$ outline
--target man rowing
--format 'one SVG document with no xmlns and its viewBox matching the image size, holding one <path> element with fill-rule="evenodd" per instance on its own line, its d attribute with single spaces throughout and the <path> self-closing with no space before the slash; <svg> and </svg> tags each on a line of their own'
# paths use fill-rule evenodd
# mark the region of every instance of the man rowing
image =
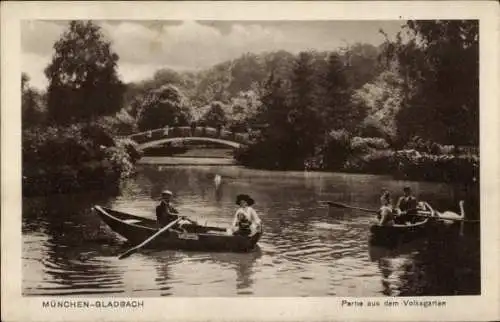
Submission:
<svg viewBox="0 0 500 322">
<path fill-rule="evenodd" d="M 156 208 L 156 214 L 157 220 L 161 227 L 162 227 L 179 218 L 177 209 L 173 207 L 171 203 L 172 191 L 166 190 L 161 193 L 161 199 L 160 203 Z"/>
<path fill-rule="evenodd" d="M 156 208 L 156 215 L 158 224 L 162 227 L 179 218 L 178 212 L 176 208 L 171 204 L 171 198 L 173 194 L 170 190 L 164 190 L 161 194 L 161 199 L 160 203 Z M 190 220 L 183 216 L 182 216 L 180 222 L 179 220 L 178 224 L 181 229 L 183 225 L 188 224 L 196 224 L 195 222 Z"/>
<path fill-rule="evenodd" d="M 399 216 L 405 216 L 403 218 L 409 221 L 412 221 L 417 213 L 417 200 L 412 194 L 411 188 L 407 185 L 403 190 L 404 195 L 399 198 L 395 208 Z"/>
</svg>

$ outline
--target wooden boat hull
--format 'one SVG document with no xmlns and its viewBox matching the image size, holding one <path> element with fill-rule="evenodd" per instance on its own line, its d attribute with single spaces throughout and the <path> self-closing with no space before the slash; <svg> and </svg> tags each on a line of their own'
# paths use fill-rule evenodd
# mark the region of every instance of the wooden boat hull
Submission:
<svg viewBox="0 0 500 322">
<path fill-rule="evenodd" d="M 202 226 L 189 224 L 183 226 L 185 232 L 179 229 L 172 229 L 167 231 L 152 242 L 147 246 L 152 248 L 185 250 L 204 251 L 216 251 L 247 252 L 254 249 L 262 234 L 262 231 L 250 237 L 242 236 L 235 236 L 227 233 L 226 229 L 218 227 Z M 103 221 L 115 232 L 133 244 L 138 244 L 142 242 L 153 234 L 158 231 L 159 226 L 155 220 L 128 214 L 100 206 L 96 206 L 94 209 Z"/>
<path fill-rule="evenodd" d="M 433 220 L 429 218 L 424 218 L 414 223 L 399 223 L 397 221 L 394 225 L 388 226 L 382 226 L 377 224 L 370 227 L 370 242 L 373 244 L 396 244 L 402 242 L 407 242 L 426 235 L 429 232 L 433 225 Z"/>
</svg>

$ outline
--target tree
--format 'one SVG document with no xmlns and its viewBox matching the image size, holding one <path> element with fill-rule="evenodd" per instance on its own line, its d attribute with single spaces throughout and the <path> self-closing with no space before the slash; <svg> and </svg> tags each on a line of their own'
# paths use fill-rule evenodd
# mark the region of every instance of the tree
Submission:
<svg viewBox="0 0 500 322">
<path fill-rule="evenodd" d="M 295 56 L 287 51 L 281 50 L 280 51 L 269 53 L 264 55 L 263 60 L 264 60 L 265 70 L 269 73 L 273 73 L 275 79 L 282 79 L 280 80 L 290 79 L 292 74 L 292 70 L 295 62 Z"/>
<path fill-rule="evenodd" d="M 261 98 L 262 106 L 260 118 L 267 121 L 270 125 L 265 132 L 267 139 L 272 139 L 281 138 L 290 128 L 288 116 L 289 111 L 290 111 L 287 100 L 287 90 L 284 81 L 276 77 L 273 71 L 269 77 L 265 84 Z"/>
<path fill-rule="evenodd" d="M 294 67 L 291 81 L 290 98 L 290 111 L 288 114 L 289 121 L 292 125 L 292 131 L 291 136 L 297 140 L 299 155 L 304 158 L 314 155 L 316 146 L 324 133 L 323 133 L 325 125 L 322 119 L 319 111 L 322 107 L 319 103 L 317 82 L 314 66 L 314 58 L 312 53 L 308 52 L 300 52 Z"/>
<path fill-rule="evenodd" d="M 346 67 L 340 55 L 336 53 L 331 53 L 327 59 L 325 69 L 326 71 L 321 80 L 321 84 L 323 88 L 323 107 L 320 111 L 322 118 L 327 124 L 327 128 L 336 130 L 343 129 L 347 129 L 351 131 L 363 116 L 363 111 L 351 103 L 351 91 L 346 75 Z"/>
<path fill-rule="evenodd" d="M 91 120 L 98 116 L 114 114 L 121 109 L 122 103 L 124 88 L 116 73 L 117 62 L 119 58 L 117 54 L 112 51 L 110 42 L 105 39 L 98 26 L 90 21 L 71 21 L 68 29 L 54 45 L 55 51 L 50 64 L 45 70 L 45 74 L 49 81 L 48 92 L 48 116 L 50 121 L 61 124 L 66 124 L 81 120 Z"/>
<path fill-rule="evenodd" d="M 246 124 L 257 122 L 259 122 L 258 117 L 259 111 L 260 113 L 262 103 L 260 102 L 260 98 L 257 93 L 253 90 L 248 90 L 250 91 L 241 92 L 236 96 L 232 98 L 230 106 L 230 111 L 228 116 L 228 120 L 232 125 L 237 127 Z"/>
<path fill-rule="evenodd" d="M 299 159 L 297 156 L 297 141 L 293 131 L 292 125 L 288 116 L 290 109 L 287 100 L 288 91 L 287 84 L 282 80 L 276 77 L 272 70 L 263 87 L 260 100 L 262 104 L 261 108 L 257 116 L 257 119 L 266 120 L 270 126 L 264 128 L 259 140 L 255 144 L 251 145 L 243 155 L 242 159 L 244 163 L 260 167 L 276 169 L 285 169 L 295 167 Z"/>
<path fill-rule="evenodd" d="M 242 91 L 246 91 L 250 90 L 253 84 L 262 82 L 266 76 L 263 66 L 261 57 L 250 53 L 248 53 L 243 55 L 239 58 L 233 61 L 231 68 L 231 83 L 229 84 L 228 91 L 232 97 Z"/>
<path fill-rule="evenodd" d="M 43 122 L 44 114 L 41 104 L 42 96 L 38 91 L 31 87 L 29 83 L 30 79 L 26 73 L 22 73 L 21 88 L 22 86 L 22 124 L 23 128 L 28 128 Z"/>
<path fill-rule="evenodd" d="M 172 85 L 166 85 L 157 89 L 150 91 L 140 106 L 138 118 L 138 126 L 140 130 L 146 130 L 160 128 L 168 125 L 172 126 L 179 125 L 183 125 L 187 124 L 191 117 L 187 106 L 185 98 L 178 88 Z"/>
<path fill-rule="evenodd" d="M 379 52 L 378 48 L 369 44 L 357 43 L 343 49 L 341 55 L 345 65 L 346 71 L 347 82 L 352 89 L 356 89 L 371 81 L 382 71 L 382 67 L 379 63 Z"/>
<path fill-rule="evenodd" d="M 404 97 L 403 90 L 403 81 L 398 73 L 391 71 L 385 71 L 378 76 L 374 81 L 366 84 L 352 94 L 352 104 L 356 109 L 364 114 L 364 119 L 358 124 L 357 129 L 360 135 L 370 137 L 380 137 L 393 142 L 396 138 L 398 132 L 397 127 L 396 118 L 402 107 Z"/>
<path fill-rule="evenodd" d="M 445 144 L 462 145 L 479 145 L 479 48 L 478 21 L 449 20 L 445 21 L 432 21 L 409 21 L 405 27 L 406 40 L 400 35 L 395 42 L 390 42 L 386 46 L 386 54 L 396 60 L 406 88 L 404 105 L 397 117 L 399 134 L 405 141 L 416 135 L 421 137 Z"/>
<path fill-rule="evenodd" d="M 153 78 L 141 81 L 137 83 L 130 83 L 126 85 L 126 91 L 124 97 L 126 109 L 131 116 L 137 117 L 141 105 L 148 93 L 153 90 L 158 89 L 165 85 L 173 85 L 179 89 L 186 97 L 190 102 L 195 95 L 196 86 L 195 75 L 191 72 L 177 72 L 170 69 L 160 69 L 154 73 Z"/>
<path fill-rule="evenodd" d="M 226 108 L 223 103 L 219 102 L 220 101 L 216 101 L 209 104 L 209 105 L 206 112 L 203 117 L 202 119 L 205 124 L 205 125 L 213 127 L 219 127 L 224 125 L 227 123 Z"/>
<path fill-rule="evenodd" d="M 206 71 L 201 72 L 199 75 L 199 81 L 193 102 L 195 105 L 202 106 L 213 101 L 220 101 L 226 104 L 229 100 L 230 96 L 228 89 L 232 80 L 231 70 L 232 64 L 230 61 L 218 64 Z"/>
</svg>

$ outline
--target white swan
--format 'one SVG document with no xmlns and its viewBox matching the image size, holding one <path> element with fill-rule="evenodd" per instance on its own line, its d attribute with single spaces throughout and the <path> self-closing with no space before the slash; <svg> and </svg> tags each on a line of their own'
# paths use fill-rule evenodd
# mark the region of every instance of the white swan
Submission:
<svg viewBox="0 0 500 322">
<path fill-rule="evenodd" d="M 452 211 L 448 210 L 442 213 L 438 212 L 438 216 L 442 219 L 443 219 L 443 223 L 447 225 L 450 225 L 454 223 L 458 220 L 463 220 L 465 217 L 464 204 L 464 200 L 459 200 L 460 215 Z M 450 220 L 445 220 L 448 219 Z"/>
<path fill-rule="evenodd" d="M 440 212 L 434 209 L 426 202 L 419 202 L 417 208 L 423 211 L 429 211 L 432 217 L 438 217 L 442 223 L 448 226 L 453 224 L 465 218 L 464 201 L 460 199 L 459 206 L 461 214 L 460 215 L 454 212 L 449 210 L 442 212 Z"/>
</svg>

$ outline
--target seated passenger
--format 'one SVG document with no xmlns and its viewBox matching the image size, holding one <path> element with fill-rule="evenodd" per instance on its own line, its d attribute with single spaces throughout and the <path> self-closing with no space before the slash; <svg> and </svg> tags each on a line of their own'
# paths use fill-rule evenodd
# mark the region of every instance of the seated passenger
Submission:
<svg viewBox="0 0 500 322">
<path fill-rule="evenodd" d="M 254 201 L 249 195 L 239 194 L 236 199 L 236 204 L 240 206 L 235 213 L 235 217 L 233 223 L 233 235 L 252 236 L 260 230 L 261 226 L 261 221 L 255 210 L 251 207 L 254 203 Z"/>
<path fill-rule="evenodd" d="M 382 226 L 390 226 L 394 225 L 394 216 L 393 209 L 391 203 L 391 199 L 389 191 L 385 191 L 382 195 L 380 199 L 381 203 L 381 207 L 378 213 L 378 224 Z"/>
</svg>

